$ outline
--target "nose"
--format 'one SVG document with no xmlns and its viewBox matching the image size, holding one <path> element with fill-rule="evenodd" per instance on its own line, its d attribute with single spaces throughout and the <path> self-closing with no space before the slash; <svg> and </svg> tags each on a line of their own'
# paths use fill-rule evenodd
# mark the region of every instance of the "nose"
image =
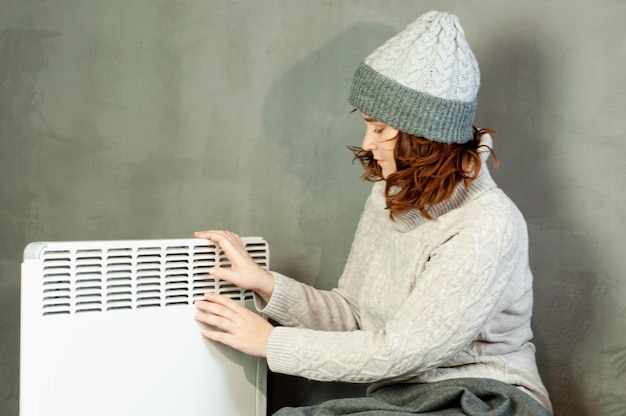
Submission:
<svg viewBox="0 0 626 416">
<path fill-rule="evenodd" d="M 371 151 L 376 150 L 377 146 L 376 144 L 376 140 L 373 136 L 369 131 L 366 131 L 363 140 L 361 148 L 366 151 Z"/>
</svg>

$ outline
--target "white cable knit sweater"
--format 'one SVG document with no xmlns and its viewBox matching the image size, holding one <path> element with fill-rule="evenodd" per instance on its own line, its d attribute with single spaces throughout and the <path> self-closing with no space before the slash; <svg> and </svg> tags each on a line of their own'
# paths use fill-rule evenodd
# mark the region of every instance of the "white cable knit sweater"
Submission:
<svg viewBox="0 0 626 416">
<path fill-rule="evenodd" d="M 451 198 L 433 207 L 430 212 L 435 219 L 427 220 L 417 212 L 409 212 L 393 222 L 385 208 L 384 182 L 376 183 L 366 203 L 345 268 L 336 288 L 331 291 L 321 291 L 274 272 L 275 290 L 268 304 L 256 299 L 257 309 L 284 325 L 274 329 L 268 343 L 268 364 L 271 371 L 317 380 L 373 383 L 371 390 L 390 382 L 429 382 L 447 379 L 473 377 L 496 379 L 517 386 L 551 410 L 549 397 L 537 371 L 530 324 L 532 309 L 532 277 L 528 261 L 526 224 L 516 206 L 494 183 L 484 162 L 479 176 L 467 190 L 462 184 Z"/>
</svg>

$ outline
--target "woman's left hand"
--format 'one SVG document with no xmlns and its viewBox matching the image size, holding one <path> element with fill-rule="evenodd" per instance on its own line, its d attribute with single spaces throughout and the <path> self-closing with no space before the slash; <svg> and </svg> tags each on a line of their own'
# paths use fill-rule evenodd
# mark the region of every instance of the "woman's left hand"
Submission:
<svg viewBox="0 0 626 416">
<path fill-rule="evenodd" d="M 202 334 L 209 339 L 231 347 L 250 355 L 260 357 L 267 357 L 267 342 L 274 327 L 263 318 L 232 299 L 216 293 L 206 293 L 204 301 L 200 300 L 194 303 L 198 311 L 195 315 L 196 320 L 209 326 L 203 330 Z"/>
</svg>

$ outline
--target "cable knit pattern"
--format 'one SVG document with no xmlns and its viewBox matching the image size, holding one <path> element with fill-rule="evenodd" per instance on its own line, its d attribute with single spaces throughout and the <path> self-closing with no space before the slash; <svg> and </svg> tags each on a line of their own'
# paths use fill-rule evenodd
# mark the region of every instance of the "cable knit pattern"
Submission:
<svg viewBox="0 0 626 416">
<path fill-rule="evenodd" d="M 363 212 L 346 266 L 336 289 L 329 291 L 318 290 L 277 273 L 274 294 L 267 305 L 256 299 L 259 310 L 286 326 L 274 328 L 268 343 L 268 365 L 272 371 L 324 381 L 368 382 L 372 391 L 385 383 L 406 382 L 425 382 L 464 377 L 479 377 L 496 379 L 519 387 L 551 410 L 549 399 L 536 368 L 530 323 L 532 306 L 532 276 L 528 265 L 526 228 L 524 219 L 513 203 L 495 186 L 485 164 L 479 176 L 467 190 L 462 184 L 451 199 L 433 208 L 437 218 L 428 221 L 416 212 L 409 213 L 396 222 L 390 220 L 385 205 L 383 182 L 375 184 Z"/>
<path fill-rule="evenodd" d="M 480 84 L 480 78 L 478 64 L 465 38 L 464 31 L 460 24 L 458 17 L 444 12 L 431 11 L 423 15 L 404 30 L 386 42 L 365 59 L 364 63 L 381 74 L 409 88 L 441 98 L 449 100 L 470 101 L 475 100 Z"/>
</svg>

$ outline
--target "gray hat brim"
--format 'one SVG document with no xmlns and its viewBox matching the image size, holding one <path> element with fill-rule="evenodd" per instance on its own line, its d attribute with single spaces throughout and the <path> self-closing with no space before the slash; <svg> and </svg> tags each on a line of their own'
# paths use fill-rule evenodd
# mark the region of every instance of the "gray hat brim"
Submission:
<svg viewBox="0 0 626 416">
<path fill-rule="evenodd" d="M 379 73 L 366 64 L 362 62 L 357 69 L 351 86 L 349 98 L 349 103 L 363 113 L 390 126 L 403 132 L 437 142 L 453 144 L 463 144 L 473 139 L 473 132 L 472 128 L 477 106 L 477 100 L 466 102 L 439 98 L 407 87 Z"/>
</svg>

